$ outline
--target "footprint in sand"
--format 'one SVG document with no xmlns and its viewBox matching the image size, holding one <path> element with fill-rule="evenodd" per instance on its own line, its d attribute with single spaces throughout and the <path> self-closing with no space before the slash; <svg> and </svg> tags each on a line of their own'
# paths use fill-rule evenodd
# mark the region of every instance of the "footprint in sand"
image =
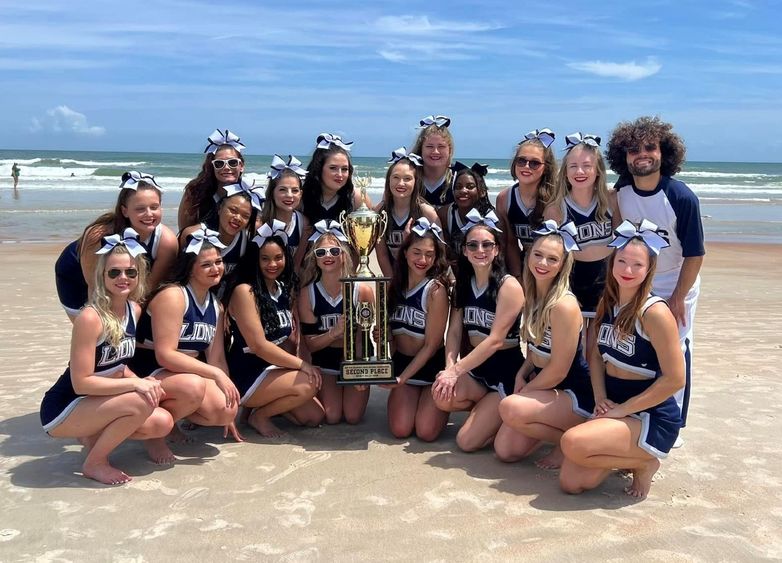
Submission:
<svg viewBox="0 0 782 563">
<path fill-rule="evenodd" d="M 180 510 L 186 508 L 196 499 L 209 493 L 210 489 L 205 487 L 196 487 L 190 489 L 184 493 L 175 501 L 169 507 L 175 510 Z"/>
</svg>

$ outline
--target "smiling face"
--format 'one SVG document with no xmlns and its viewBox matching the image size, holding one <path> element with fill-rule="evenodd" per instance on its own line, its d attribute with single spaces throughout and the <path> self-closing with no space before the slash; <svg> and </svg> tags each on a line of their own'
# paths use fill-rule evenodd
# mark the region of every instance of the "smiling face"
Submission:
<svg viewBox="0 0 782 563">
<path fill-rule="evenodd" d="M 313 251 L 317 266 L 323 273 L 341 273 L 342 271 L 345 258 L 345 253 L 338 239 L 332 235 L 328 234 L 323 234 L 317 241 Z M 323 254 L 325 250 L 325 256 L 318 256 L 318 254 Z"/>
<path fill-rule="evenodd" d="M 285 249 L 276 242 L 268 242 L 259 249 L 259 265 L 264 279 L 272 281 L 276 280 L 282 273 L 285 267 Z"/>
<path fill-rule="evenodd" d="M 429 237 L 425 237 L 413 242 L 404 252 L 410 278 L 418 278 L 425 277 L 434 264 L 436 257 L 436 252 L 435 241 Z"/>
<path fill-rule="evenodd" d="M 468 211 L 474 207 L 478 202 L 481 195 L 475 179 L 472 174 L 473 173 L 465 172 L 458 176 L 454 186 L 454 197 L 456 205 L 459 209 Z"/>
<path fill-rule="evenodd" d="M 190 283 L 201 287 L 208 288 L 218 285 L 220 282 L 224 273 L 224 268 L 223 259 L 218 249 L 213 247 L 202 249 L 195 261 L 191 272 Z"/>
<path fill-rule="evenodd" d="M 121 206 L 121 211 L 123 216 L 128 219 L 131 227 L 136 230 L 142 240 L 144 240 L 150 236 L 161 222 L 162 218 L 162 209 L 160 196 L 157 190 L 150 188 L 140 188 L 129 196 L 125 205 Z"/>
<path fill-rule="evenodd" d="M 411 200 L 415 187 L 416 173 L 415 167 L 405 160 L 403 160 L 393 165 L 389 172 L 388 185 L 393 199 L 406 200 Z"/>
<path fill-rule="evenodd" d="M 212 168 L 219 186 L 225 186 L 239 182 L 244 169 L 244 165 L 240 153 L 231 147 L 225 147 L 218 150 L 214 156 L 214 160 L 222 160 L 239 159 L 237 167 L 231 167 L 226 165 L 219 169 Z"/>
<path fill-rule="evenodd" d="M 422 157 L 425 167 L 442 168 L 446 167 L 450 164 L 451 154 L 451 147 L 447 140 L 440 134 L 432 134 L 425 139 L 422 146 Z"/>
<path fill-rule="evenodd" d="M 463 253 L 474 268 L 483 268 L 490 267 L 499 251 L 495 234 L 487 226 L 479 225 L 468 231 L 464 238 L 463 247 Z"/>
<path fill-rule="evenodd" d="M 135 260 L 127 253 L 113 253 L 106 259 L 103 277 L 106 291 L 110 296 L 127 298 L 135 289 L 138 283 L 138 271 Z M 127 275 L 129 271 L 136 271 L 136 277 L 130 277 Z M 115 273 L 120 272 L 118 276 L 111 278 L 109 272 Z"/>
<path fill-rule="evenodd" d="M 661 168 L 661 162 L 662 156 L 659 141 L 656 139 L 644 139 L 636 145 L 626 148 L 626 162 L 630 173 L 634 176 L 642 177 L 651 175 L 659 172 Z"/>
<path fill-rule="evenodd" d="M 234 236 L 247 227 L 252 213 L 252 208 L 251 203 L 243 196 L 238 194 L 229 198 L 225 198 L 220 205 L 219 214 L 219 228 L 221 232 L 229 235 Z"/>
<path fill-rule="evenodd" d="M 350 165 L 348 157 L 343 153 L 337 152 L 330 155 L 325 161 L 321 173 L 323 192 L 324 199 L 328 200 L 332 197 L 342 188 L 346 185 L 350 177 Z"/>
<path fill-rule="evenodd" d="M 272 195 L 276 208 L 288 212 L 292 212 L 300 207 L 302 196 L 302 190 L 300 180 L 296 177 L 287 174 L 279 177 L 276 182 Z"/>
<path fill-rule="evenodd" d="M 520 185 L 533 186 L 537 187 L 545 171 L 545 151 L 543 147 L 533 143 L 522 143 L 517 150 L 514 161 L 514 178 L 518 181 Z M 520 160 L 526 160 L 526 164 L 522 166 Z M 537 169 L 533 170 L 532 166 L 537 166 Z"/>
<path fill-rule="evenodd" d="M 579 145 L 570 150 L 565 159 L 566 172 L 568 180 L 572 189 L 596 189 L 597 172 L 596 158 L 593 152 L 586 149 Z"/>
<path fill-rule="evenodd" d="M 645 280 L 649 272 L 650 262 L 649 251 L 643 242 L 635 240 L 631 240 L 621 249 L 616 252 L 613 263 L 612 274 L 620 288 L 631 289 L 638 288 Z"/>
<path fill-rule="evenodd" d="M 553 280 L 562 269 L 565 258 L 564 246 L 561 238 L 557 236 L 542 236 L 535 240 L 532 247 L 527 260 L 529 270 L 537 281 L 546 281 Z"/>
</svg>

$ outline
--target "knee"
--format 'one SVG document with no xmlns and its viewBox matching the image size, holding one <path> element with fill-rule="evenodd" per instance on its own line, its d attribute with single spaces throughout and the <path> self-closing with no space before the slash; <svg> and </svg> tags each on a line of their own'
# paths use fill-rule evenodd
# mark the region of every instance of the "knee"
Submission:
<svg viewBox="0 0 782 563">
<path fill-rule="evenodd" d="M 302 426 L 314 428 L 320 426 L 324 419 L 325 414 L 323 410 L 318 409 L 317 411 L 313 409 L 313 413 L 307 413 L 307 415 L 302 418 L 300 422 Z"/>
<path fill-rule="evenodd" d="M 564 455 L 571 460 L 577 461 L 586 457 L 589 455 L 587 444 L 584 439 L 580 436 L 580 432 L 576 428 L 572 428 L 564 433 L 560 440 L 560 447 Z"/>
<path fill-rule="evenodd" d="M 416 435 L 419 440 L 426 442 L 432 442 L 436 441 L 439 437 L 442 431 L 442 428 L 435 425 L 424 424 L 426 425 L 416 425 Z"/>
<path fill-rule="evenodd" d="M 457 434 L 456 441 L 459 448 L 466 453 L 470 453 L 478 450 L 482 448 L 484 444 L 482 443 L 478 443 L 477 439 L 468 432 L 464 431 L 463 427 Z"/>
<path fill-rule="evenodd" d="M 195 410 L 203 403 L 206 392 L 207 384 L 206 379 L 194 374 L 186 374 L 186 377 L 181 380 L 181 384 L 177 386 L 175 399 L 179 401 L 182 406 L 188 406 Z"/>
<path fill-rule="evenodd" d="M 344 419 L 346 423 L 352 425 L 356 425 L 362 422 L 363 418 L 363 412 L 357 413 L 344 413 Z"/>
<path fill-rule="evenodd" d="M 412 433 L 414 426 L 404 421 L 401 421 L 395 418 L 389 418 L 389 429 L 393 436 L 398 439 L 403 439 L 409 437 Z"/>
<path fill-rule="evenodd" d="M 560 488 L 562 491 L 568 494 L 581 494 L 585 490 L 581 484 L 577 481 L 573 475 L 568 474 L 564 472 L 560 472 L 559 482 Z"/>
<path fill-rule="evenodd" d="M 524 398 L 518 395 L 510 395 L 501 400 L 499 404 L 499 413 L 503 422 L 511 426 L 516 427 L 526 422 L 524 415 L 525 409 L 523 408 Z"/>
<path fill-rule="evenodd" d="M 518 452 L 513 451 L 505 441 L 500 439 L 495 438 L 493 446 L 494 446 L 495 457 L 500 461 L 507 463 L 515 462 L 519 460 Z"/>
<path fill-rule="evenodd" d="M 124 416 L 129 416 L 139 418 L 144 420 L 151 416 L 155 409 L 155 407 L 150 405 L 148 401 L 138 393 L 133 392 L 122 395 L 124 400 L 120 412 Z"/>
<path fill-rule="evenodd" d="M 173 418 L 169 412 L 162 408 L 156 408 L 148 418 L 145 424 L 147 428 L 147 433 L 150 438 L 159 438 L 167 436 L 173 428 L 174 423 Z"/>
</svg>

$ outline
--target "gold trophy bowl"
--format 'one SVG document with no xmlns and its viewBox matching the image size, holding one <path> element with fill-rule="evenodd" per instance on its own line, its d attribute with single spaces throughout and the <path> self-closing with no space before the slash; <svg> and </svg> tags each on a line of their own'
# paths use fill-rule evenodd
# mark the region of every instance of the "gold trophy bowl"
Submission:
<svg viewBox="0 0 782 563">
<path fill-rule="evenodd" d="M 340 214 L 339 219 L 343 232 L 359 256 L 359 263 L 355 277 L 360 278 L 372 278 L 376 277 L 369 267 L 369 256 L 380 238 L 385 234 L 387 223 L 387 215 L 385 211 L 378 213 L 366 206 L 366 187 L 369 182 L 366 178 L 355 179 L 361 191 L 361 205 L 355 210 L 348 214 L 344 211 Z"/>
</svg>

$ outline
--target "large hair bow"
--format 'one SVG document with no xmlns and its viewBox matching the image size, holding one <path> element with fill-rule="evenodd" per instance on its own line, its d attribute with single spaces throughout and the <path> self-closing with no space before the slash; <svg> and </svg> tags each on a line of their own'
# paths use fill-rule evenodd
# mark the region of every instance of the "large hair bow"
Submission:
<svg viewBox="0 0 782 563">
<path fill-rule="evenodd" d="M 416 166 L 422 166 L 423 164 L 420 156 L 413 152 L 408 153 L 405 146 L 403 146 L 396 149 L 391 153 L 391 158 L 386 162 L 393 164 L 398 162 L 403 159 L 407 159 L 412 162 Z"/>
<path fill-rule="evenodd" d="M 557 225 L 556 221 L 550 219 L 543 222 L 540 228 L 533 231 L 533 234 L 540 236 L 555 234 L 559 235 L 563 240 L 564 248 L 566 252 L 581 250 L 575 239 L 577 235 L 577 228 L 572 220 L 560 226 Z"/>
<path fill-rule="evenodd" d="M 209 229 L 203 222 L 200 227 L 200 228 L 188 235 L 188 244 L 185 250 L 185 253 L 199 254 L 204 243 L 207 242 L 217 248 L 222 249 L 226 247 L 219 239 L 219 232 Z"/>
<path fill-rule="evenodd" d="M 317 145 L 315 149 L 329 149 L 331 145 L 335 145 L 349 152 L 353 143 L 352 141 L 348 142 L 342 140 L 341 136 L 328 133 L 321 133 L 316 140 Z"/>
<path fill-rule="evenodd" d="M 419 217 L 411 228 L 411 231 L 421 237 L 425 236 L 427 232 L 431 232 L 440 242 L 445 243 L 445 242 L 442 236 L 442 230 L 440 226 L 435 223 L 431 223 L 427 217 Z"/>
<path fill-rule="evenodd" d="M 224 187 L 226 193 L 225 198 L 229 198 L 239 194 L 246 194 L 249 198 L 251 204 L 256 210 L 261 211 L 265 198 L 260 192 L 260 188 L 256 188 L 254 184 L 248 184 L 242 178 L 238 183 L 228 185 Z"/>
<path fill-rule="evenodd" d="M 580 144 L 585 144 L 596 148 L 600 147 L 601 137 L 596 135 L 588 134 L 585 135 L 580 132 L 576 132 L 565 136 L 566 145 L 565 150 L 568 150 Z"/>
<path fill-rule="evenodd" d="M 275 219 L 270 223 L 265 223 L 258 229 L 257 234 L 252 240 L 256 243 L 258 247 L 262 247 L 268 238 L 273 237 L 280 237 L 286 245 L 288 240 L 288 235 L 286 231 L 286 223 L 280 220 Z"/>
<path fill-rule="evenodd" d="M 420 128 L 424 128 L 433 125 L 440 127 L 449 127 L 451 120 L 449 117 L 442 115 L 430 115 L 425 117 L 419 121 Z"/>
<path fill-rule="evenodd" d="M 468 169 L 482 177 L 484 177 L 488 174 L 489 166 L 485 164 L 482 164 L 477 162 L 473 163 L 473 165 L 469 167 L 459 161 L 455 161 L 451 168 L 455 176 L 460 171 Z"/>
<path fill-rule="evenodd" d="M 286 170 L 290 170 L 303 179 L 306 175 L 306 170 L 301 167 L 301 163 L 294 155 L 288 155 L 287 163 L 280 155 L 275 154 L 270 165 L 270 169 L 267 173 L 267 178 L 276 179 Z"/>
<path fill-rule="evenodd" d="M 216 129 L 208 138 L 208 144 L 203 153 L 215 154 L 220 146 L 229 145 L 240 152 L 245 148 L 244 144 L 240 142 L 240 139 L 237 135 L 226 129 L 224 133 L 219 129 Z"/>
<path fill-rule="evenodd" d="M 554 142 L 555 138 L 555 133 L 546 127 L 542 129 L 536 129 L 527 133 L 524 137 L 524 141 L 537 140 L 543 144 L 547 149 Z"/>
<path fill-rule="evenodd" d="M 615 237 L 607 246 L 619 249 L 626 247 L 627 243 L 634 239 L 640 239 L 655 255 L 659 255 L 660 251 L 671 245 L 658 232 L 657 225 L 648 220 L 643 219 L 638 227 L 633 223 L 628 220 L 624 220 L 614 231 Z"/>
<path fill-rule="evenodd" d="M 477 209 L 473 208 L 466 215 L 467 222 L 461 229 L 464 233 L 476 225 L 484 225 L 493 230 L 499 232 L 503 232 L 498 228 L 499 220 L 494 211 L 488 211 L 483 217 Z"/>
<path fill-rule="evenodd" d="M 139 189 L 138 188 L 137 184 L 141 182 L 148 184 L 154 187 L 159 191 L 163 191 L 161 187 L 156 182 L 152 175 L 147 174 L 136 171 L 130 171 L 123 173 L 119 189 L 129 188 L 135 190 Z"/>
<path fill-rule="evenodd" d="M 95 253 L 99 255 L 109 253 L 118 245 L 125 246 L 132 257 L 136 257 L 141 254 L 146 253 L 146 249 L 140 244 L 138 233 L 133 229 L 129 227 L 124 230 L 123 235 L 115 234 L 102 238 L 103 246 Z"/>
<path fill-rule="evenodd" d="M 347 238 L 344 234 L 338 221 L 322 219 L 314 224 L 314 233 L 307 239 L 311 242 L 315 242 L 322 236 L 326 234 L 331 234 L 341 241 L 347 243 L 349 242 Z"/>
</svg>

